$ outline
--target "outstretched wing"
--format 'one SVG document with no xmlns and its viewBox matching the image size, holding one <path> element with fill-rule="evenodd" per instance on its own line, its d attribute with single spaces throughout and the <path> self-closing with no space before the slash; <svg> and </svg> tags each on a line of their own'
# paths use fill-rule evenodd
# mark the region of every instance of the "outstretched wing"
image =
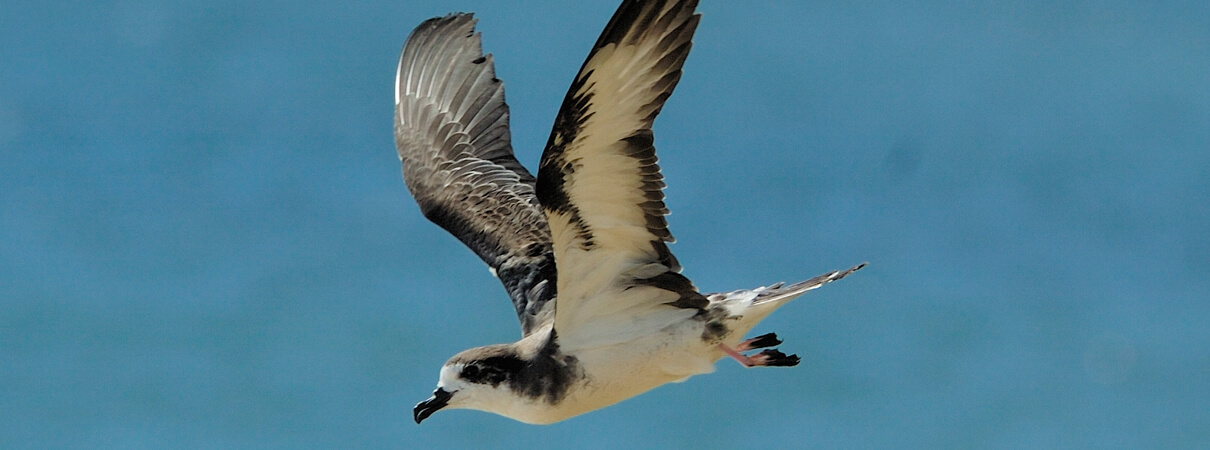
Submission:
<svg viewBox="0 0 1210 450">
<path fill-rule="evenodd" d="M 401 55 L 396 82 L 395 137 L 405 182 L 425 216 L 458 238 L 492 268 L 511 296 L 525 335 L 552 319 L 556 277 L 549 228 L 535 196 L 533 176 L 514 158 L 510 142 L 509 115 L 502 82 L 495 78 L 492 55 L 482 55 L 480 35 L 474 31 L 475 19 L 469 14 L 456 14 L 423 22 L 409 37 Z"/>
<path fill-rule="evenodd" d="M 679 271 L 680 267 L 665 244 L 674 241 L 665 221 L 664 185 L 653 146 L 652 123 L 679 80 L 699 18 L 694 12 L 697 1 L 655 0 L 626 0 L 617 10 L 590 53 L 565 98 L 541 160 L 536 192 L 549 222 L 559 276 L 559 300 L 554 327 L 561 335 L 604 317 L 641 317 L 652 308 L 703 308 L 708 302 Z"/>
</svg>

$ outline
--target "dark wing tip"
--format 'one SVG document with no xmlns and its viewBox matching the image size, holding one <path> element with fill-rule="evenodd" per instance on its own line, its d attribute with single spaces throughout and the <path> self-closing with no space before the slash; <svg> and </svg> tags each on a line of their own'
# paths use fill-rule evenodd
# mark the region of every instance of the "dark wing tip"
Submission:
<svg viewBox="0 0 1210 450">
<path fill-rule="evenodd" d="M 622 43 L 633 29 L 659 29 L 664 23 L 651 25 L 662 17 L 665 21 L 670 21 L 684 14 L 692 14 L 690 21 L 695 22 L 690 26 L 695 27 L 700 14 L 695 12 L 698 0 L 679 1 L 675 0 L 674 11 L 660 15 L 670 0 L 656 0 L 652 1 L 638 0 L 625 0 L 614 13 L 594 46 L 594 50 L 612 43 Z"/>
<path fill-rule="evenodd" d="M 452 12 L 444 16 L 431 18 L 421 23 L 416 30 L 432 28 L 436 28 L 445 23 L 462 22 L 469 21 L 474 22 L 474 13 L 456 12 Z"/>
<path fill-rule="evenodd" d="M 416 27 L 409 36 L 406 42 L 411 43 L 415 42 L 420 43 L 429 38 L 429 35 L 441 34 L 445 29 L 449 28 L 465 30 L 467 37 L 472 32 L 477 22 L 472 13 L 466 13 L 457 12 L 438 17 L 434 17 L 426 20 Z"/>
</svg>

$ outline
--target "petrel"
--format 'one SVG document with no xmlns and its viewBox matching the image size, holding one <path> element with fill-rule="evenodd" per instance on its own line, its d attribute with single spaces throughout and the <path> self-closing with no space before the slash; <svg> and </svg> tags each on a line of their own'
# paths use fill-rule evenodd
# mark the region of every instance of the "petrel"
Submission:
<svg viewBox="0 0 1210 450">
<path fill-rule="evenodd" d="M 458 353 L 442 366 L 434 395 L 414 407 L 414 419 L 418 424 L 440 409 L 480 409 L 531 424 L 549 424 L 620 402 L 664 384 L 713 371 L 715 362 L 727 355 L 747 367 L 796 365 L 800 358 L 771 348 L 782 342 L 772 333 L 745 340 L 744 335 L 775 309 L 807 291 L 842 278 L 865 265 L 827 273 L 802 282 L 703 295 L 685 276 L 667 244 L 673 242 L 665 217 L 664 184 L 655 153 L 652 123 L 679 81 L 699 18 L 695 0 L 624 0 L 606 26 L 571 85 L 559 111 L 535 177 L 515 159 L 510 143 L 509 118 L 502 82 L 495 77 L 492 54 L 484 55 L 472 14 L 454 14 L 425 21 L 408 37 L 399 62 L 396 82 L 395 137 L 405 182 L 425 216 L 458 238 L 489 266 L 506 288 L 521 323 L 522 338 L 518 342 L 480 347 Z"/>
</svg>

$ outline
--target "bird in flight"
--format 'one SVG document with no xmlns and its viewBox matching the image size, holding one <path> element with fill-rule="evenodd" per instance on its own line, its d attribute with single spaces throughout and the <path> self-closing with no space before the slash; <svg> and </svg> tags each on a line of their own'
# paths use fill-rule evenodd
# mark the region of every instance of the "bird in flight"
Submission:
<svg viewBox="0 0 1210 450">
<path fill-rule="evenodd" d="M 721 293 L 699 293 L 666 245 L 674 241 L 665 219 L 664 184 L 653 146 L 652 124 L 678 82 L 701 15 L 695 13 L 697 0 L 625 0 L 606 26 L 571 85 L 559 111 L 535 177 L 515 159 L 510 143 L 509 118 L 502 82 L 495 77 L 492 54 L 484 55 L 472 15 L 454 14 L 425 21 L 408 37 L 399 62 L 396 82 L 394 131 L 405 182 L 426 218 L 453 234 L 488 264 L 508 292 L 520 321 L 522 337 L 518 342 L 473 348 L 457 354 L 442 366 L 434 395 L 413 408 L 417 424 L 440 409 L 476 409 L 535 424 L 553 423 L 619 402 L 665 384 L 713 371 L 715 361 L 729 356 L 746 367 L 797 365 L 799 358 L 773 349 L 782 342 L 772 333 L 744 340 L 745 334 L 775 309 L 807 291 L 844 277 L 865 265 L 827 273 L 802 282 Z"/>
</svg>

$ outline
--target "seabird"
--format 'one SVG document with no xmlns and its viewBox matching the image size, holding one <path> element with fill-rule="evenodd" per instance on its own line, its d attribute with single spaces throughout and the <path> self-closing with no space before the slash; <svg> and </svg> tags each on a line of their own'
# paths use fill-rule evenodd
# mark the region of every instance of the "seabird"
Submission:
<svg viewBox="0 0 1210 450">
<path fill-rule="evenodd" d="M 727 355 L 747 367 L 796 365 L 800 358 L 772 349 L 782 342 L 772 333 L 745 340 L 744 335 L 775 309 L 807 291 L 842 278 L 865 265 L 827 273 L 802 282 L 703 295 L 686 276 L 666 244 L 674 242 L 665 219 L 664 184 L 653 146 L 652 123 L 681 77 L 699 19 L 695 0 L 624 0 L 605 28 L 566 94 L 534 178 L 515 158 L 510 144 L 509 117 L 502 82 L 495 77 L 492 54 L 484 55 L 472 14 L 454 14 L 425 21 L 406 39 L 396 78 L 395 137 L 405 182 L 425 216 L 458 238 L 489 266 L 508 292 L 520 321 L 522 337 L 518 342 L 474 348 L 455 355 L 442 366 L 434 395 L 414 407 L 414 420 L 419 423 L 438 410 L 460 408 L 487 411 L 531 424 L 548 424 L 602 408 L 668 383 L 713 371 L 715 362 Z"/>
</svg>

